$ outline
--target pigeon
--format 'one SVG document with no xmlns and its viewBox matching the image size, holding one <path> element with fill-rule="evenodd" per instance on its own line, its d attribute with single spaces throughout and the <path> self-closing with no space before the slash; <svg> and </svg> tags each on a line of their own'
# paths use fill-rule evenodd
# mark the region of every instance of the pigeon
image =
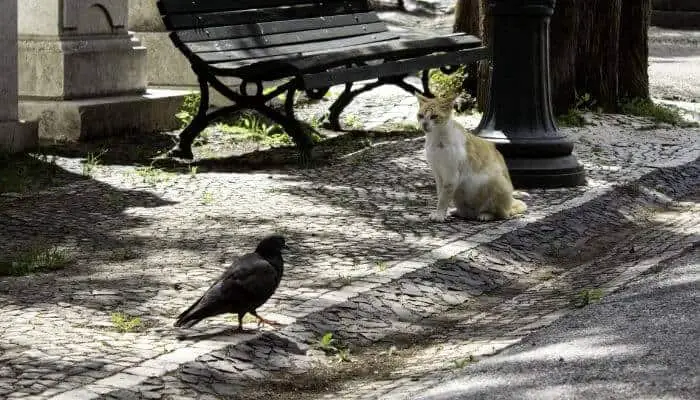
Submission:
<svg viewBox="0 0 700 400">
<path fill-rule="evenodd" d="M 283 236 L 275 234 L 266 237 L 260 241 L 254 252 L 243 255 L 230 266 L 196 302 L 180 315 L 174 323 L 175 327 L 189 328 L 206 318 L 226 313 L 233 313 L 238 314 L 238 325 L 237 332 L 243 332 L 242 321 L 245 314 L 249 313 L 258 319 L 258 326 L 264 323 L 277 326 L 276 322 L 264 319 L 257 314 L 256 309 L 262 305 L 270 298 L 277 288 L 283 275 L 283 268 L 282 249 L 288 249 Z"/>
</svg>

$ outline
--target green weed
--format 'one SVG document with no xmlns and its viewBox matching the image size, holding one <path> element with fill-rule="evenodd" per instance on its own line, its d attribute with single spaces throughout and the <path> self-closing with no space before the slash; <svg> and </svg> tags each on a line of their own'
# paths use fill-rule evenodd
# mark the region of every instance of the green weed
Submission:
<svg viewBox="0 0 700 400">
<path fill-rule="evenodd" d="M 183 128 L 187 126 L 192 120 L 198 111 L 201 97 L 197 91 L 192 93 L 188 94 L 184 97 L 183 102 L 180 108 L 176 114 L 176 118 L 180 120 Z"/>
<path fill-rule="evenodd" d="M 590 304 L 598 302 L 603 296 L 603 291 L 599 289 L 584 289 L 579 292 L 572 300 L 572 305 L 577 308 L 582 308 Z"/>
<path fill-rule="evenodd" d="M 140 317 L 134 317 L 124 313 L 119 312 L 111 313 L 111 321 L 114 327 L 118 332 L 123 333 L 134 332 L 138 330 L 142 327 L 142 322 Z"/>
<path fill-rule="evenodd" d="M 109 150 L 104 149 L 97 153 L 89 152 L 86 157 L 87 158 L 83 161 L 82 170 L 82 174 L 85 176 L 92 176 L 93 173 L 101 163 L 101 157 Z"/>
<path fill-rule="evenodd" d="M 0 276 L 19 276 L 26 275 L 38 272 L 52 271 L 62 269 L 69 265 L 72 261 L 68 255 L 67 252 L 56 247 L 45 248 L 35 247 L 22 252 L 7 260 L 0 260 Z"/>
<path fill-rule="evenodd" d="M 668 106 L 660 104 L 656 104 L 650 99 L 638 98 L 624 101 L 619 105 L 620 111 L 625 114 L 650 118 L 657 123 L 664 123 L 676 126 L 687 127 L 698 126 L 698 122 L 691 122 L 683 119 L 678 109 Z"/>
</svg>

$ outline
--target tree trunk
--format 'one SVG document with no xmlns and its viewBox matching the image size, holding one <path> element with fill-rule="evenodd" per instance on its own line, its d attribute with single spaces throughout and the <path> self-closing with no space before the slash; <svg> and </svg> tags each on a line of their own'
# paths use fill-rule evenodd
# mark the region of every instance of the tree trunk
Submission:
<svg viewBox="0 0 700 400">
<path fill-rule="evenodd" d="M 576 64 L 578 44 L 578 32 L 579 28 L 578 17 L 578 4 L 586 0 L 557 0 L 554 13 L 550 22 L 550 82 L 553 111 L 555 116 L 564 114 L 576 104 Z"/>
<path fill-rule="evenodd" d="M 479 37 L 483 37 L 481 26 L 480 0 L 457 0 L 455 12 L 455 21 L 453 27 L 453 32 L 462 32 Z M 461 87 L 473 96 L 476 96 L 478 84 L 477 73 L 478 75 L 478 62 L 466 65 L 466 77 Z"/>
<path fill-rule="evenodd" d="M 640 98 L 649 99 L 648 59 L 648 31 L 652 11 L 651 0 L 622 0 L 620 24 L 619 47 L 619 98 L 624 99 Z"/>
<path fill-rule="evenodd" d="M 477 100 L 478 110 L 483 112 L 486 108 L 490 88 L 491 62 L 490 60 L 483 60 L 479 62 L 478 73 Z M 488 46 L 490 42 L 490 26 L 489 19 L 487 15 L 488 9 L 488 0 L 477 0 L 479 4 L 479 9 L 481 38 L 484 46 Z"/>
<path fill-rule="evenodd" d="M 578 2 L 577 8 L 579 20 L 577 64 L 576 62 L 577 91 L 579 95 L 588 93 L 605 112 L 614 112 L 617 107 L 619 91 L 618 73 L 619 69 L 619 49 L 621 0 L 588 0 Z"/>
</svg>

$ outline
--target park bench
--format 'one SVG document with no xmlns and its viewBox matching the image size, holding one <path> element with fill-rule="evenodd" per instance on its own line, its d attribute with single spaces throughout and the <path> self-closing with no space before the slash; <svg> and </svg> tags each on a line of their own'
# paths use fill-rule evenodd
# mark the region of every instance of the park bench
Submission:
<svg viewBox="0 0 700 400">
<path fill-rule="evenodd" d="M 191 145 L 196 137 L 212 120 L 246 109 L 255 110 L 282 126 L 305 156 L 313 144 L 310 134 L 295 117 L 293 108 L 296 91 L 302 91 L 314 99 L 321 99 L 332 85 L 345 84 L 345 89 L 330 107 L 328 119 L 331 129 L 340 130 L 339 117 L 344 108 L 359 94 L 385 84 L 397 85 L 410 93 L 420 92 L 430 97 L 429 70 L 439 68 L 448 73 L 463 65 L 486 58 L 489 54 L 478 38 L 463 34 L 423 37 L 416 35 L 407 36 L 389 29 L 365 0 L 160 0 L 157 5 L 174 44 L 186 56 L 198 78 L 201 92 L 199 110 L 189 125 L 181 132 L 179 142 L 168 154 L 173 157 L 192 159 Z M 209 103 L 209 85 L 234 102 L 231 106 L 211 110 Z M 422 91 L 404 80 L 408 77 L 421 73 Z M 275 107 L 269 102 L 282 94 L 286 94 L 283 107 Z M 283 82 L 270 92 L 263 90 L 265 82 Z M 237 77 L 237 91 L 223 81 Z M 353 89 L 358 82 L 363 84 Z"/>
</svg>

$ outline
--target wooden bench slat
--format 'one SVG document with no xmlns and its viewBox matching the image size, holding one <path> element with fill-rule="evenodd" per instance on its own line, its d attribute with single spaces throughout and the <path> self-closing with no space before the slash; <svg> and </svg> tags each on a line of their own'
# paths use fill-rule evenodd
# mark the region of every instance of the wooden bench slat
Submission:
<svg viewBox="0 0 700 400">
<path fill-rule="evenodd" d="M 231 39 L 249 36 L 254 36 L 312 30 L 317 29 L 366 24 L 382 22 L 379 18 L 376 13 L 361 13 L 359 14 L 347 14 L 299 19 L 229 26 L 212 27 L 204 29 L 190 29 L 177 31 L 177 35 L 183 43 L 211 41 L 225 39 Z"/>
<path fill-rule="evenodd" d="M 377 44 L 339 51 L 332 51 L 321 54 L 306 54 L 295 60 L 286 61 L 299 71 L 310 71 L 320 69 L 325 69 L 345 65 L 349 62 L 361 62 L 389 57 L 396 59 L 420 56 L 436 52 L 458 50 L 477 47 L 481 45 L 481 40 L 475 36 L 463 34 L 453 34 L 453 35 L 417 40 L 398 40 L 387 43 Z"/>
<path fill-rule="evenodd" d="M 381 32 L 381 33 L 331 40 L 300 44 L 254 49 L 242 50 L 227 52 L 231 58 L 227 60 L 212 61 L 208 64 L 214 64 L 223 68 L 231 67 L 238 61 L 262 57 L 285 56 L 290 59 L 290 55 L 296 57 L 300 57 L 306 52 L 311 52 L 328 51 L 328 49 L 344 49 L 353 46 L 365 46 L 369 43 L 379 43 L 398 39 L 398 36 L 390 32 Z M 228 62 L 234 62 L 231 64 L 225 64 Z"/>
<path fill-rule="evenodd" d="M 307 4 L 319 5 L 323 3 L 330 4 L 345 4 L 345 0 L 278 0 L 161 0 L 157 3 L 162 14 L 193 13 L 231 11 L 252 9 L 282 7 L 293 7 L 298 5 Z"/>
<path fill-rule="evenodd" d="M 434 68 L 449 65 L 463 65 L 488 57 L 488 47 L 479 47 L 455 52 L 436 54 L 373 65 L 368 65 L 350 68 L 338 68 L 334 70 L 311 74 L 307 74 L 302 77 L 304 89 L 315 89 L 328 87 L 343 83 L 354 82 L 381 77 L 409 75 L 430 68 Z"/>
<path fill-rule="evenodd" d="M 209 64 L 209 68 L 217 75 L 246 77 L 250 79 L 271 80 L 296 75 L 299 71 L 288 62 L 304 57 L 301 52 L 296 51 L 283 54 L 263 55 L 268 53 L 258 53 L 257 49 L 252 55 L 242 52 L 240 60 Z M 336 51 L 341 51 L 364 47 L 368 43 L 358 43 L 353 41 L 364 38 L 358 37 L 348 39 L 342 39 L 331 41 L 314 43 L 313 51 L 308 47 L 304 47 L 304 54 L 322 54 L 330 51 L 331 47 Z M 398 37 L 389 33 L 375 34 L 372 43 L 385 43 L 398 40 Z M 375 41 L 380 38 L 383 41 Z M 285 46 L 286 49 L 293 46 Z"/>
<path fill-rule="evenodd" d="M 388 32 L 383 22 L 363 25 L 350 26 L 280 34 L 275 34 L 209 42 L 195 42 L 184 44 L 187 48 L 207 62 L 226 61 L 238 58 L 236 50 L 255 49 L 262 49 L 264 54 L 265 48 L 299 44 L 302 52 L 305 46 L 312 46 L 314 42 L 326 42 L 333 39 L 360 36 L 371 39 L 368 34 Z M 364 42 L 369 44 L 374 40 Z"/>
<path fill-rule="evenodd" d="M 366 0 L 347 0 L 346 3 L 303 4 L 290 8 L 263 8 L 255 10 L 231 11 L 212 13 L 174 14 L 164 14 L 163 20 L 168 30 L 174 30 L 202 28 L 208 27 L 234 25 L 295 19 L 328 16 L 340 14 L 348 14 L 366 12 Z"/>
</svg>

